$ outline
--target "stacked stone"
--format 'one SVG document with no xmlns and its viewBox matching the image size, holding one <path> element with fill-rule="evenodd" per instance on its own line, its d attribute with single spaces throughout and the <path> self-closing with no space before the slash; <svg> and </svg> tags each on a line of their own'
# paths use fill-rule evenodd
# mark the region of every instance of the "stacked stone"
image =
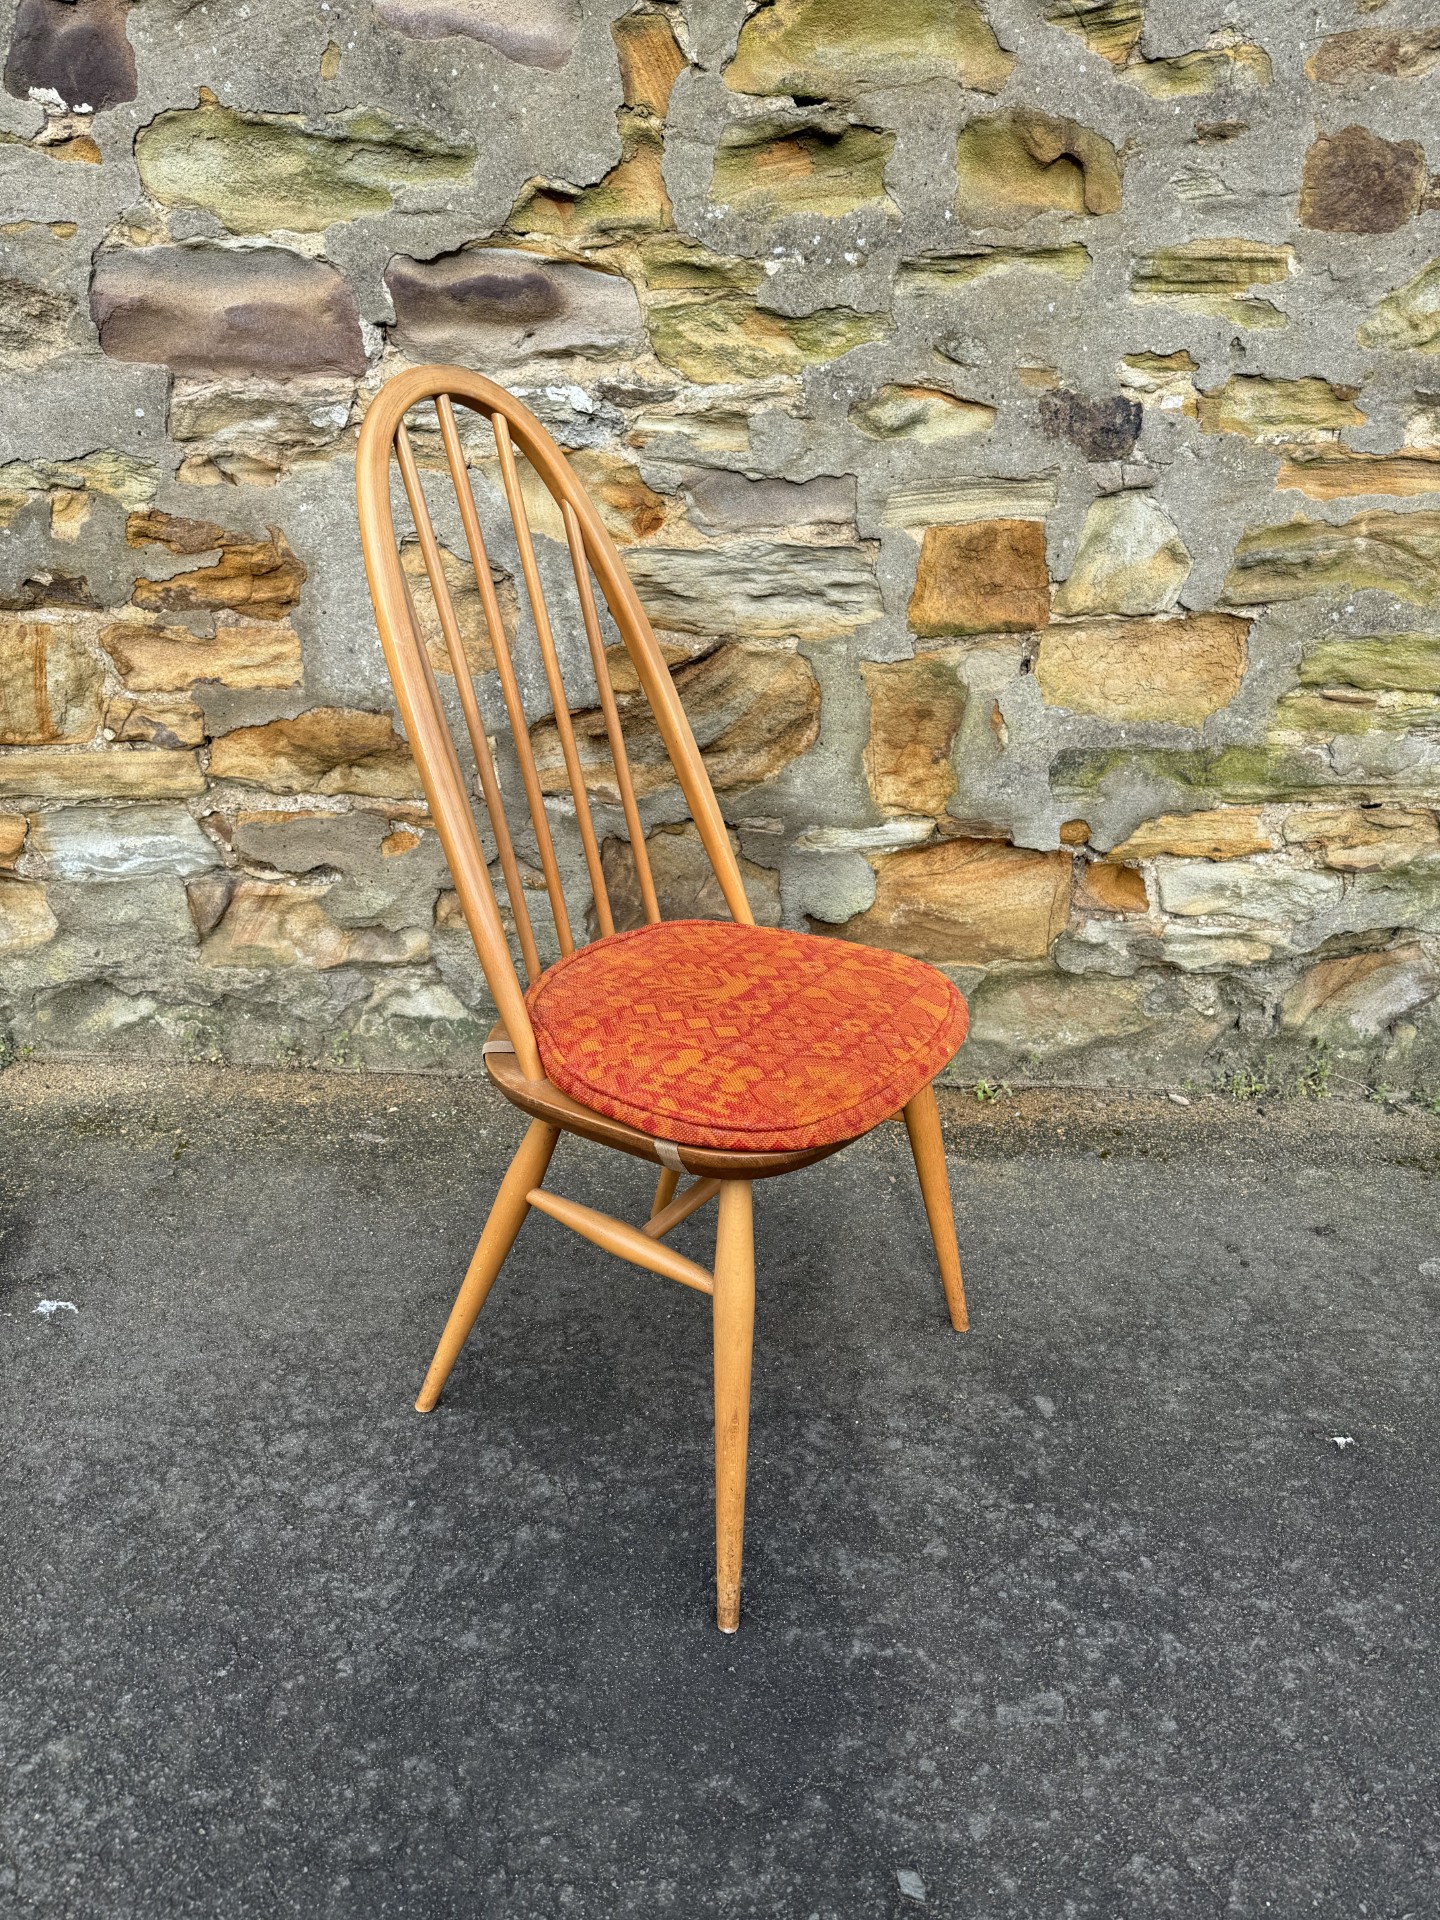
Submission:
<svg viewBox="0 0 1440 1920">
<path fill-rule="evenodd" d="M 1156 1086 L 1263 1069 L 1440 1090 L 1440 379 L 1440 192 L 1425 153 L 1440 37 L 1419 6 L 1253 0 L 1241 32 L 1225 7 L 1137 1 L 797 0 L 353 0 L 201 8 L 182 0 L 18 0 L 0 115 L 0 1046 L 20 1050 L 389 1066 L 474 1064 L 488 1012 L 375 643 L 353 520 L 353 444 L 369 400 L 405 364 L 457 360 L 516 388 L 563 442 L 613 530 L 667 652 L 735 837 L 758 917 L 921 954 L 953 974 L 975 1007 L 963 1076 Z M 670 913 L 721 911 L 659 745 L 616 658 L 656 875 Z M 577 723 L 621 917 L 640 910 L 598 715 Z M 466 650 L 499 722 L 479 595 L 443 526 Z M 574 879 L 558 739 L 538 697 L 532 737 Z M 495 584 L 523 653 L 531 621 L 503 540 Z M 548 580 L 564 570 L 553 508 L 531 503 Z M 405 546 L 434 662 L 447 670 L 414 546 Z M 496 505 L 494 449 L 469 440 L 477 495 Z"/>
</svg>

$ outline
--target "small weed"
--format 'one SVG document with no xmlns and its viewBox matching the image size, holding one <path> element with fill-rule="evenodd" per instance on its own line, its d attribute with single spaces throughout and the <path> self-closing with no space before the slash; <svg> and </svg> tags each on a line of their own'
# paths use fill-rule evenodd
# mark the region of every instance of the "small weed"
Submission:
<svg viewBox="0 0 1440 1920">
<path fill-rule="evenodd" d="M 1235 1070 L 1221 1084 L 1221 1090 L 1237 1103 L 1260 1099 L 1273 1090 L 1265 1075 L 1247 1067 Z"/>
<path fill-rule="evenodd" d="M 982 1103 L 989 1103 L 1011 1095 L 1012 1090 L 1008 1083 L 1001 1082 L 997 1083 L 982 1079 L 976 1083 L 973 1090 L 975 1099 Z"/>
<path fill-rule="evenodd" d="M 1316 1042 L 1312 1047 L 1309 1059 L 1296 1078 L 1295 1091 L 1303 1098 L 1327 1101 L 1331 1096 L 1330 1082 L 1332 1071 L 1332 1064 L 1328 1049 L 1323 1042 Z"/>
<path fill-rule="evenodd" d="M 348 1070 L 356 1064 L 357 1057 L 348 1034 L 338 1033 L 331 1036 L 326 1049 L 328 1063 L 333 1070 L 340 1071 Z"/>
</svg>

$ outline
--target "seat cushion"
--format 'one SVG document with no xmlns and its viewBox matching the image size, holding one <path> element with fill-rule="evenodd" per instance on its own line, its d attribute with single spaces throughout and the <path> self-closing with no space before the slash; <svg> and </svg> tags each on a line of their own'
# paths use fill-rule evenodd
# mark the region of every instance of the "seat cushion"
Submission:
<svg viewBox="0 0 1440 1920">
<path fill-rule="evenodd" d="M 969 1015 L 959 991 L 935 969 L 903 955 L 826 938 L 722 922 L 677 920 L 601 938 L 558 961 L 529 989 L 527 1001 L 543 1066 L 553 1086 L 594 1110 L 669 1142 L 737 1151 L 789 1151 L 850 1140 L 896 1112 L 948 1062 L 965 1037 Z"/>
</svg>

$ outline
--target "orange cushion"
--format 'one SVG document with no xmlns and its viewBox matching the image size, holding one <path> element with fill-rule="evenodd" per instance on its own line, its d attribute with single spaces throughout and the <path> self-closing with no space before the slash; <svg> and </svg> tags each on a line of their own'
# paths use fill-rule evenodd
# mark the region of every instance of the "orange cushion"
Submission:
<svg viewBox="0 0 1440 1920">
<path fill-rule="evenodd" d="M 600 939 L 559 960 L 528 990 L 527 1001 L 542 1061 L 551 1083 L 586 1106 L 670 1142 L 741 1151 L 788 1151 L 853 1139 L 896 1112 L 948 1062 L 965 1037 L 969 1018 L 964 1000 L 947 978 L 925 964 L 894 952 L 786 931 L 709 921 L 664 922 Z"/>
</svg>

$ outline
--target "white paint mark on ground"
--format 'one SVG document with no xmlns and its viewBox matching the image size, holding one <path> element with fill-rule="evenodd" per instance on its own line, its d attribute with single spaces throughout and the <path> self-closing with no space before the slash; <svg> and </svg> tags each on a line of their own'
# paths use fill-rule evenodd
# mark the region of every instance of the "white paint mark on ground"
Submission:
<svg viewBox="0 0 1440 1920">
<path fill-rule="evenodd" d="M 68 1311 L 78 1315 L 78 1308 L 72 1301 L 41 1299 L 32 1312 L 43 1316 L 50 1322 L 58 1311 Z"/>
<path fill-rule="evenodd" d="M 1347 1434 L 1333 1434 L 1328 1437 L 1338 1450 L 1342 1451 L 1357 1444 L 1354 1437 Z"/>
</svg>

